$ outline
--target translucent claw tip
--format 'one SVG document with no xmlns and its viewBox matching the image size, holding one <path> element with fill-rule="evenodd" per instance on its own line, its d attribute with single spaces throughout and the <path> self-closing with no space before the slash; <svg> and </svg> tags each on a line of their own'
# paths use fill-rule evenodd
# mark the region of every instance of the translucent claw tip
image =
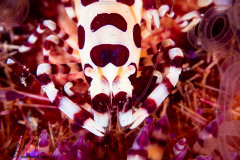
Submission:
<svg viewBox="0 0 240 160">
<path fill-rule="evenodd" d="M 142 122 L 146 117 L 144 116 L 139 116 L 132 126 L 131 125 L 130 129 L 133 129 L 140 125 Z"/>
<path fill-rule="evenodd" d="M 101 132 L 103 132 L 104 134 L 105 131 L 103 127 L 102 127 L 97 123 L 91 119 L 90 118 L 86 120 L 84 124 L 84 126 L 81 126 L 84 128 L 96 135 L 101 137 L 104 136 Z"/>
<path fill-rule="evenodd" d="M 130 124 L 134 122 L 134 123 L 130 128 L 130 129 L 134 129 L 135 128 L 140 124 L 141 124 L 142 121 L 149 115 L 146 109 L 142 108 L 139 108 L 128 121 L 128 124 Z"/>
</svg>

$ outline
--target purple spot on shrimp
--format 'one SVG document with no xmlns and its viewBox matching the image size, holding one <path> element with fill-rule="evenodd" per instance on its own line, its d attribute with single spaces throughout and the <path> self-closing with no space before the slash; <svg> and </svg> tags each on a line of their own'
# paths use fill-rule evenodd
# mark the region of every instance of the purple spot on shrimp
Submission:
<svg viewBox="0 0 240 160">
<path fill-rule="evenodd" d="M 85 31 L 83 27 L 84 26 L 79 25 L 78 28 L 78 41 L 79 49 L 83 49 L 85 42 Z"/>
<path fill-rule="evenodd" d="M 134 25 L 133 32 L 133 36 L 134 42 L 136 46 L 136 47 L 140 48 L 141 46 L 141 30 L 139 24 L 138 23 Z"/>
<path fill-rule="evenodd" d="M 119 14 L 115 13 L 107 14 L 109 13 L 101 13 L 103 14 L 99 14 L 92 20 L 91 27 L 92 32 L 95 32 L 96 31 L 103 26 L 108 25 L 112 25 L 121 30 L 124 32 L 127 30 L 127 23 L 125 19 Z"/>
<path fill-rule="evenodd" d="M 104 67 L 109 63 L 111 63 L 118 67 L 123 66 L 127 61 L 129 57 L 129 51 L 126 46 L 115 44 L 117 45 L 107 44 L 103 44 L 93 47 L 91 51 L 90 50 L 90 55 L 93 62 L 96 66 L 100 67 Z"/>
</svg>

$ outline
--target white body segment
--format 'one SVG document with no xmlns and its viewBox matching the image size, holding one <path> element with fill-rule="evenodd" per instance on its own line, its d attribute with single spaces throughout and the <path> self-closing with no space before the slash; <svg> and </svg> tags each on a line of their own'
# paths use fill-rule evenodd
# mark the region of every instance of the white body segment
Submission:
<svg viewBox="0 0 240 160">
<path fill-rule="evenodd" d="M 93 69 L 97 70 L 97 67 L 92 61 L 89 54 L 92 48 L 100 44 L 120 44 L 126 46 L 129 50 L 130 53 L 129 58 L 125 65 L 123 66 L 122 70 L 125 70 L 129 64 L 133 62 L 138 65 L 140 56 L 141 48 L 137 48 L 134 43 L 133 36 L 132 37 L 133 32 L 133 28 L 136 23 L 140 23 L 141 17 L 140 18 L 142 8 L 138 8 L 134 6 L 132 7 L 113 1 L 99 1 L 101 2 L 96 2 L 88 6 L 84 7 L 82 6 L 79 13 L 81 15 L 79 19 L 78 26 L 80 25 L 84 27 L 85 31 L 85 43 L 84 48 L 79 50 L 82 63 L 83 67 L 85 63 L 89 63 L 93 68 Z M 127 29 L 125 33 L 114 26 L 108 25 L 104 26 L 94 32 L 92 32 L 90 27 L 93 19 L 100 13 L 116 13 L 122 16 L 126 20 L 127 24 Z M 114 79 L 117 75 L 119 71 L 119 67 L 117 67 L 109 63 L 108 65 L 102 68 L 103 75 L 107 78 L 111 87 L 111 85 Z M 142 2 L 139 1 L 135 3 Z"/>
</svg>

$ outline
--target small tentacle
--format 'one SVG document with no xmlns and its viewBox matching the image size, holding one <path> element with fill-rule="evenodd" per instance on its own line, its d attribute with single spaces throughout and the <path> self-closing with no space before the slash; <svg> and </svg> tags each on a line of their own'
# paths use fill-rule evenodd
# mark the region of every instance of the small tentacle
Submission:
<svg viewBox="0 0 240 160">
<path fill-rule="evenodd" d="M 43 130 L 39 137 L 38 150 L 41 152 L 45 152 L 43 153 L 49 154 L 49 145 L 50 147 L 49 142 L 49 135 L 48 135 L 46 130 Z"/>
<path fill-rule="evenodd" d="M 144 160 L 148 158 L 148 156 L 147 147 L 149 143 L 148 136 L 148 130 L 147 125 L 145 125 L 136 138 L 132 147 L 132 149 L 131 147 L 128 151 L 127 158 L 127 160 L 136 160 L 136 159 L 140 160 Z"/>
<path fill-rule="evenodd" d="M 149 137 L 150 143 L 148 146 L 148 157 L 149 159 L 153 159 L 157 160 L 158 159 L 162 159 L 163 157 L 164 151 L 166 147 L 167 143 L 167 140 L 169 136 L 170 132 L 170 126 L 166 115 L 163 116 L 163 117 L 159 119 L 156 123 L 152 125 L 150 123 L 149 128 Z"/>
<path fill-rule="evenodd" d="M 184 138 L 182 139 L 180 139 L 175 145 L 173 149 L 174 156 L 173 156 L 171 160 L 182 160 L 185 156 L 188 150 L 188 146 L 186 146 L 186 139 Z"/>
<path fill-rule="evenodd" d="M 215 150 L 218 145 L 217 137 L 218 135 L 219 128 L 218 126 L 222 123 L 223 119 L 223 115 L 221 115 L 219 116 L 204 128 L 202 132 L 200 133 L 199 137 L 193 147 L 193 151 L 200 154 L 210 156 L 214 150 Z"/>
</svg>

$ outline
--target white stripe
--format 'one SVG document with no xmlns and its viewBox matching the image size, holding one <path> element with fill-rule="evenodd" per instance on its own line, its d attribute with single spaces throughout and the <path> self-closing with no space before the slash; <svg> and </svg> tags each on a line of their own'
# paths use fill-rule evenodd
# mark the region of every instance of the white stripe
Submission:
<svg viewBox="0 0 240 160">
<path fill-rule="evenodd" d="M 72 7 L 65 7 L 66 12 L 70 18 L 74 18 L 75 17 L 75 13 Z"/>
<path fill-rule="evenodd" d="M 171 66 L 169 70 L 169 73 L 174 73 L 179 75 L 181 73 L 182 69 L 183 68 L 176 68 L 175 66 Z"/>
<path fill-rule="evenodd" d="M 130 109 L 130 110 L 124 113 L 120 112 L 119 113 L 119 121 L 121 126 L 124 127 L 127 125 L 128 125 L 128 120 L 130 116 L 131 118 L 132 114 L 132 109 Z"/>
<path fill-rule="evenodd" d="M 170 49 L 168 53 L 169 53 L 169 56 L 172 61 L 176 56 L 184 57 L 183 56 L 183 54 L 181 49 L 179 48 L 174 48 Z"/>
<path fill-rule="evenodd" d="M 56 30 L 56 23 L 50 20 L 44 20 L 43 23 L 45 27 L 46 25 L 49 29 L 53 31 Z"/>
<path fill-rule="evenodd" d="M 161 83 L 163 79 L 163 77 L 161 73 L 162 72 L 160 72 L 156 70 L 152 73 L 154 74 L 152 75 L 157 77 L 156 83 Z"/>
<path fill-rule="evenodd" d="M 43 55 L 45 56 L 49 56 L 49 54 L 50 50 L 45 50 L 47 49 L 43 48 Z"/>
<path fill-rule="evenodd" d="M 67 94 L 68 96 L 72 96 L 75 94 L 69 89 L 73 86 L 72 82 L 69 82 L 64 85 L 64 90 Z"/>
<path fill-rule="evenodd" d="M 97 123 L 91 119 L 90 118 L 88 119 L 84 122 L 84 126 L 81 126 L 84 128 L 98 136 L 102 136 L 100 137 L 105 136 L 101 133 L 102 132 L 104 133 L 105 132 L 103 128 Z M 101 132 L 100 132 L 98 131 L 102 131 Z"/>
<path fill-rule="evenodd" d="M 37 38 L 33 33 L 28 39 L 28 41 L 32 44 L 34 44 L 37 40 L 38 36 Z"/>
<path fill-rule="evenodd" d="M 175 86 L 177 83 L 179 78 L 179 74 L 177 73 L 170 73 L 165 77 L 167 77 L 173 86 Z"/>
<path fill-rule="evenodd" d="M 55 84 L 54 86 L 53 82 L 48 83 L 47 85 L 43 85 L 42 88 L 46 93 L 51 102 L 53 102 L 55 99 L 57 95 L 58 91 L 55 87 Z"/>
<path fill-rule="evenodd" d="M 74 114 L 80 111 L 80 110 L 79 106 L 78 106 L 71 101 L 71 100 L 66 97 L 62 97 L 60 100 L 59 109 L 65 113 L 69 118 L 73 120 L 73 118 Z"/>
<path fill-rule="evenodd" d="M 49 74 L 51 73 L 51 65 L 47 63 L 43 63 L 39 65 L 38 64 L 37 71 L 37 76 L 38 76 L 44 73 Z"/>
<path fill-rule="evenodd" d="M 155 100 L 157 104 L 158 107 L 162 102 L 168 95 L 169 93 L 165 85 L 166 84 L 160 83 L 155 89 L 149 96 L 149 98 L 151 98 Z"/>
<path fill-rule="evenodd" d="M 42 34 L 43 33 L 45 29 L 41 29 L 39 25 L 36 30 L 39 34 Z"/>
<path fill-rule="evenodd" d="M 198 6 L 201 7 L 205 7 L 209 5 L 214 1 L 212 0 L 198 0 L 197 3 Z M 228 5 L 228 4 L 229 3 L 225 4 Z M 226 1 L 227 3 L 227 0 Z M 217 0 L 217 2 L 218 2 L 218 1 Z"/>
<path fill-rule="evenodd" d="M 50 35 L 45 39 L 52 42 L 58 45 L 60 43 L 60 39 L 56 36 L 54 35 Z"/>
<path fill-rule="evenodd" d="M 109 118 L 110 120 L 110 115 L 107 113 L 109 112 L 107 112 L 103 114 L 96 111 L 93 111 L 94 117 L 94 121 L 103 127 L 107 127 L 108 126 Z"/>
</svg>

